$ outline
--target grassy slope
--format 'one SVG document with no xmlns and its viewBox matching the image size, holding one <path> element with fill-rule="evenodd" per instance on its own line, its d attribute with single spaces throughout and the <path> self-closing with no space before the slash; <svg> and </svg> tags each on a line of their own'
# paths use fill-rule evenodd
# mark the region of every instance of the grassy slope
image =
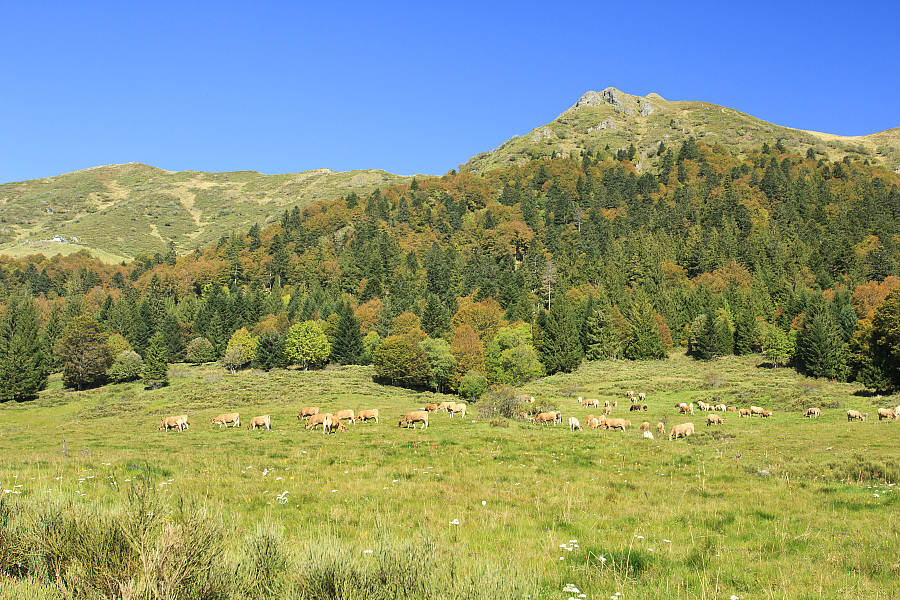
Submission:
<svg viewBox="0 0 900 600">
<path fill-rule="evenodd" d="M 613 415 L 670 425 L 689 420 L 674 413 L 676 401 L 720 398 L 724 403 L 775 408 L 773 419 L 739 419 L 729 412 L 722 427 L 707 430 L 704 415 L 696 414 L 697 435 L 685 441 L 644 440 L 634 429 L 621 433 L 542 428 L 516 422 L 495 428 L 474 409 L 466 420 L 437 413 L 426 431 L 398 429 L 397 416 L 442 397 L 374 385 L 368 368 L 352 367 L 323 372 L 275 371 L 228 374 L 216 367 L 175 367 L 172 387 L 149 393 L 133 383 L 76 393 L 63 391 L 57 381 L 34 402 L 0 404 L 0 489 L 21 491 L 15 498 L 31 502 L 60 497 L 95 507 L 120 501 L 119 491 L 147 465 L 164 500 L 174 506 L 178 497 L 210 504 L 233 528 L 235 545 L 252 525 L 264 519 L 283 527 L 297 549 L 326 533 L 353 556 L 387 541 L 424 535 L 443 558 L 454 557 L 475 574 L 508 567 L 543 590 L 539 597 L 569 597 L 559 590 L 572 582 L 590 598 L 607 598 L 619 590 L 627 597 L 656 598 L 891 598 L 895 592 L 900 526 L 890 515 L 896 512 L 900 454 L 896 444 L 898 422 L 846 423 L 844 409 L 857 408 L 875 414 L 875 406 L 897 404 L 897 399 L 863 398 L 852 385 L 806 380 L 790 370 L 757 368 L 759 357 L 731 358 L 703 364 L 675 354 L 668 362 L 605 362 L 585 364 L 577 373 L 546 378 L 525 387 L 527 392 L 583 420 L 588 411 L 577 408 L 576 395 L 616 400 L 626 388 L 648 393 L 649 413 L 632 414 L 620 403 Z M 349 433 L 329 436 L 303 430 L 295 416 L 307 404 L 329 409 L 378 407 L 383 415 L 380 424 L 351 425 Z M 274 419 L 271 433 L 210 427 L 211 415 L 238 409 L 244 418 L 269 412 Z M 189 413 L 191 430 L 164 434 L 155 429 L 161 415 Z M 803 407 L 822 406 L 821 420 L 802 419 Z M 880 468 L 891 481 L 873 481 L 859 473 Z"/>
<path fill-rule="evenodd" d="M 355 171 L 339 173 L 324 169 L 293 174 L 265 175 L 255 172 L 209 173 L 190 171 L 175 173 L 136 163 L 94 168 L 49 178 L 0 185 L 0 252 L 12 255 L 53 251 L 46 242 L 58 235 L 80 247 L 88 247 L 104 260 L 119 260 L 143 253 L 164 252 L 170 239 L 181 253 L 207 245 L 234 230 L 247 231 L 254 222 L 262 225 L 273 222 L 284 209 L 336 198 L 354 191 L 363 196 L 376 188 L 403 182 L 409 178 L 374 170 Z"/>
<path fill-rule="evenodd" d="M 549 156 L 554 152 L 566 155 L 584 149 L 603 149 L 607 144 L 614 150 L 628 147 L 632 142 L 641 156 L 635 159 L 636 166 L 652 157 L 661 140 L 668 147 L 677 147 L 689 135 L 711 144 L 720 143 L 738 156 L 752 148 L 758 148 L 764 143 L 774 144 L 779 137 L 786 146 L 804 154 L 809 147 L 835 161 L 850 155 L 866 157 L 892 169 L 900 168 L 900 128 L 864 136 L 846 137 L 792 129 L 772 124 L 733 109 L 705 102 L 689 101 L 667 101 L 652 93 L 649 97 L 655 109 L 649 116 L 628 115 L 609 104 L 569 108 L 552 122 L 525 135 L 512 138 L 491 152 L 480 153 L 459 169 L 480 172 L 526 162 L 530 156 Z M 634 103 L 638 97 L 622 94 L 624 98 Z"/>
</svg>

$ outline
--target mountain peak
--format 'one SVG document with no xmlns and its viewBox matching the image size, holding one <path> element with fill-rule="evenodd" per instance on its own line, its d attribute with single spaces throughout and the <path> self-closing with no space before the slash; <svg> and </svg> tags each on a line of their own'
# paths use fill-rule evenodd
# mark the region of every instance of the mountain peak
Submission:
<svg viewBox="0 0 900 600">
<path fill-rule="evenodd" d="M 577 110 L 583 107 L 609 105 L 613 106 L 617 112 L 621 112 L 629 116 L 649 116 L 657 109 L 659 104 L 666 101 L 657 94 L 651 94 L 656 105 L 648 98 L 627 94 L 613 87 L 609 87 L 599 93 L 590 90 L 580 98 L 573 108 Z"/>
</svg>

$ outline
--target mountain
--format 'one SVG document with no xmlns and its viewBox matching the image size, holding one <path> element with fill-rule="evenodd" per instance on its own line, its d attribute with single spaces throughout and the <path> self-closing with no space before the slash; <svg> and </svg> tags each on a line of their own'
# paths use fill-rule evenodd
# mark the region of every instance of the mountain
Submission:
<svg viewBox="0 0 900 600">
<path fill-rule="evenodd" d="M 720 144 L 735 156 L 743 156 L 747 151 L 778 140 L 788 149 L 803 154 L 812 149 L 815 154 L 836 161 L 847 156 L 865 158 L 894 170 L 900 169 L 900 128 L 864 136 L 845 137 L 778 126 L 733 109 L 700 101 L 668 101 L 653 92 L 645 97 L 631 95 L 610 87 L 601 92 L 589 91 L 551 123 L 534 129 L 528 134 L 511 138 L 493 151 L 480 153 L 458 168 L 462 171 L 483 173 L 491 169 L 524 164 L 532 159 L 588 150 L 623 149 L 634 143 L 637 153 L 634 163 L 639 172 L 655 157 L 661 141 L 667 146 L 679 145 L 689 136 L 710 145 Z"/>
<path fill-rule="evenodd" d="M 0 185 L 0 253 L 16 256 L 39 253 L 54 255 L 58 252 L 65 254 L 86 248 L 107 262 L 117 262 L 145 253 L 165 252 L 171 241 L 179 254 L 209 245 L 233 230 L 247 231 L 255 222 L 261 226 L 273 222 L 284 209 L 333 199 L 353 192 L 365 196 L 377 188 L 405 182 L 411 178 L 372 169 L 343 172 L 321 169 L 292 174 L 266 175 L 256 172 L 209 173 L 193 171 L 171 172 L 139 163 L 127 163 L 93 168 L 52 177 Z"/>
<path fill-rule="evenodd" d="M 209 173 L 193 171 L 171 172 L 142 164 L 130 163 L 93 168 L 53 177 L 0 185 L 0 253 L 16 257 L 39 253 L 47 255 L 67 254 L 86 248 L 106 262 L 121 262 L 139 254 L 165 253 L 171 242 L 179 255 L 209 245 L 233 231 L 247 231 L 255 222 L 264 227 L 286 208 L 301 207 L 355 193 L 359 196 L 413 179 L 373 169 L 344 172 L 321 169 L 292 174 L 266 175 L 256 172 Z M 844 137 L 781 127 L 730 108 L 697 101 L 667 101 L 656 93 L 640 98 L 609 87 L 600 93 L 589 91 L 553 122 L 511 139 L 493 151 L 480 153 L 458 169 L 476 175 L 523 165 L 534 159 L 602 151 L 635 151 L 630 160 L 638 175 L 658 168 L 660 143 L 675 149 L 691 137 L 723 154 L 744 158 L 764 145 L 779 145 L 779 150 L 834 161 L 859 159 L 896 171 L 900 170 L 900 128 L 861 137 Z"/>
</svg>

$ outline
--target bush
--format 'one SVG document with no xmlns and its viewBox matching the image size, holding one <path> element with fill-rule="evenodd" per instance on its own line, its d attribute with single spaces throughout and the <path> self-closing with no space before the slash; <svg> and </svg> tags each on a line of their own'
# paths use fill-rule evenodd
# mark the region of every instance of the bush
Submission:
<svg viewBox="0 0 900 600">
<path fill-rule="evenodd" d="M 473 370 L 467 373 L 462 379 L 459 386 L 459 392 L 460 396 L 469 400 L 474 401 L 481 397 L 487 390 L 488 385 L 486 377 L 482 374 Z"/>
<path fill-rule="evenodd" d="M 192 340 L 188 345 L 185 357 L 186 362 L 193 363 L 201 363 L 212 362 L 216 359 L 213 347 L 210 341 L 204 337 L 199 337 Z"/>
<path fill-rule="evenodd" d="M 144 361 L 134 350 L 127 350 L 119 353 L 116 357 L 108 373 L 110 380 L 117 383 L 136 380 L 140 377 L 144 366 Z"/>
</svg>

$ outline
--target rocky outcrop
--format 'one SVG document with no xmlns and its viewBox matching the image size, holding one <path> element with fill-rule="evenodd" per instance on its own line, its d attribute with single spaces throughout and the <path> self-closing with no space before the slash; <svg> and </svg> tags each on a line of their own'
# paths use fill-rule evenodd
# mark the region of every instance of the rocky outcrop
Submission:
<svg viewBox="0 0 900 600">
<path fill-rule="evenodd" d="M 626 94 L 610 86 L 600 93 L 592 91 L 587 92 L 579 99 L 574 108 L 577 109 L 589 106 L 599 106 L 607 104 L 613 107 L 616 111 L 629 116 L 650 116 L 657 108 L 650 99 Z M 652 94 L 656 99 L 663 100 L 658 94 Z"/>
</svg>

